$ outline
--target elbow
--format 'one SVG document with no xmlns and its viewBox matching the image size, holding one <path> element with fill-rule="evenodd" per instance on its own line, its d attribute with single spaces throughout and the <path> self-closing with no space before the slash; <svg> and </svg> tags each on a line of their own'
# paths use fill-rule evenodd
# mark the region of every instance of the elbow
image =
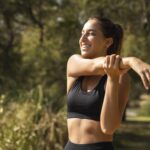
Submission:
<svg viewBox="0 0 150 150">
<path fill-rule="evenodd" d="M 112 134 L 116 131 L 114 129 L 102 128 L 101 128 L 103 133 L 109 135 L 114 135 Z"/>
<path fill-rule="evenodd" d="M 72 71 L 68 71 L 67 74 L 67 76 L 70 76 L 75 77 L 76 75 L 76 73 Z"/>
<path fill-rule="evenodd" d="M 114 125 L 109 125 L 111 126 L 106 125 L 102 125 L 101 128 L 102 132 L 105 134 L 109 135 L 113 135 L 115 131 L 119 128 L 120 125 L 118 124 Z"/>
</svg>

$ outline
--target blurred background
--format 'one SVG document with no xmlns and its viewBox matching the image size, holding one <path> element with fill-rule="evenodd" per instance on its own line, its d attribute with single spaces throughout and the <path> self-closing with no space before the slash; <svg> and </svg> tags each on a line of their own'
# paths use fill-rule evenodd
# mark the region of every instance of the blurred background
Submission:
<svg viewBox="0 0 150 150">
<path fill-rule="evenodd" d="M 72 0 L 1 0 L 0 3 L 0 150 L 62 150 L 68 139 L 66 123 L 66 64 L 69 57 L 75 53 L 80 53 L 78 42 L 83 24 L 87 18 L 94 14 L 98 14 L 110 18 L 115 22 L 121 24 L 125 32 L 122 56 L 136 56 L 148 63 L 150 63 L 149 55 L 150 47 L 150 0 Z M 117 150 L 150 150 L 150 91 L 145 90 L 139 77 L 131 69 L 130 74 L 132 78 L 131 88 L 128 105 L 120 128 L 114 136 L 114 145 Z"/>
</svg>

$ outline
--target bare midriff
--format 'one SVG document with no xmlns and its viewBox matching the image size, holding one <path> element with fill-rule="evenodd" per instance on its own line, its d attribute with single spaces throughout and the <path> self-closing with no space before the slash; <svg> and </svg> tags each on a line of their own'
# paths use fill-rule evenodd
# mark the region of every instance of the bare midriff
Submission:
<svg viewBox="0 0 150 150">
<path fill-rule="evenodd" d="M 74 118 L 71 118 L 67 119 L 68 132 L 69 140 L 74 143 L 79 144 L 98 143 L 96 142 L 108 142 L 110 141 L 111 143 L 113 136 L 111 135 L 107 135 L 103 133 L 100 126 L 100 122 L 98 121 L 86 119 Z"/>
</svg>

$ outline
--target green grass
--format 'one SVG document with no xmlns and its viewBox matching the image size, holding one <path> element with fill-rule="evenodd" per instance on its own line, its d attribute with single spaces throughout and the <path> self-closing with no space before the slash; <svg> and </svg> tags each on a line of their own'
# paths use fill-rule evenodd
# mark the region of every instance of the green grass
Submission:
<svg viewBox="0 0 150 150">
<path fill-rule="evenodd" d="M 140 99 L 137 101 L 132 101 L 132 103 L 137 103 L 139 107 L 131 107 L 128 109 L 130 113 L 128 113 L 127 117 L 127 121 L 124 123 L 122 123 L 121 127 L 118 129 L 114 137 L 114 141 L 115 149 L 118 150 L 150 150 L 150 103 L 149 98 L 150 100 L 150 95 L 142 95 Z"/>
<path fill-rule="evenodd" d="M 129 118 L 129 120 L 125 123 L 122 124 L 120 128 L 117 132 L 114 137 L 114 143 L 116 150 L 149 150 L 150 148 L 150 117 L 146 117 L 138 116 L 140 117 L 135 117 Z"/>
<path fill-rule="evenodd" d="M 128 117 L 128 121 L 134 121 L 145 122 L 149 122 L 150 124 L 150 117 L 144 116 L 135 116 L 133 117 Z"/>
<path fill-rule="evenodd" d="M 121 128 L 120 128 L 115 136 L 115 141 L 116 149 L 119 150 L 149 150 L 150 148 L 150 142 L 149 144 L 150 136 L 150 123 L 148 122 L 142 122 L 130 121 L 121 126 Z"/>
</svg>

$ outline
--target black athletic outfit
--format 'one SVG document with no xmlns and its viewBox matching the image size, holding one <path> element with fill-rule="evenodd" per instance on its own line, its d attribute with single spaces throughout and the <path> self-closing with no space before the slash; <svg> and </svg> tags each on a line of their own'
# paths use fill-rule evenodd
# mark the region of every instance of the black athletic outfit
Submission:
<svg viewBox="0 0 150 150">
<path fill-rule="evenodd" d="M 102 76 L 102 77 L 97 85 L 92 91 L 88 92 L 84 91 L 81 89 L 82 81 L 84 77 L 82 76 L 77 79 L 72 87 L 69 92 L 67 96 L 67 111 L 68 109 L 67 117 L 70 118 L 75 118 L 88 119 L 98 121 L 100 121 L 100 115 L 104 97 L 105 92 L 104 87 L 107 77 L 107 75 Z M 65 150 L 114 150 L 113 147 L 112 142 L 101 142 L 84 144 L 80 144 L 72 143 L 69 139 L 64 149 Z"/>
</svg>

